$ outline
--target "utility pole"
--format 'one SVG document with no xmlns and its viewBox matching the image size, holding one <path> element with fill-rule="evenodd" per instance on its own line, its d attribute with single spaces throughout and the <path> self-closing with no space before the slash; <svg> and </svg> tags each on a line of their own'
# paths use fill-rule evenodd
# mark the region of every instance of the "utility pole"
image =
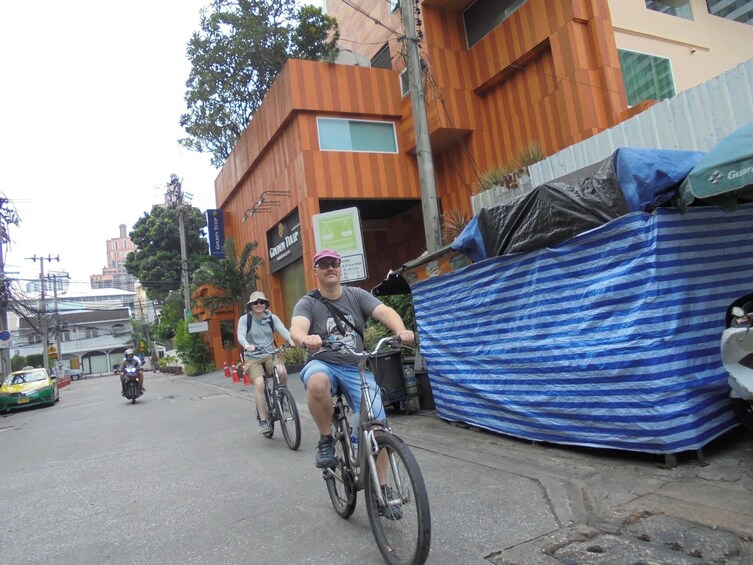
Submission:
<svg viewBox="0 0 753 565">
<path fill-rule="evenodd" d="M 417 162 L 421 195 L 423 219 L 427 250 L 429 254 L 436 252 L 442 247 L 442 239 L 440 225 L 433 163 L 423 83 L 423 76 L 418 46 L 419 41 L 417 36 L 416 23 L 416 16 L 421 14 L 417 0 L 403 0 L 405 5 L 401 9 L 404 21 L 407 72 L 410 89 L 410 96 L 413 115 Z"/>
<path fill-rule="evenodd" d="M 45 293 L 44 261 L 50 261 L 54 260 L 59 262 L 59 256 L 53 258 L 48 254 L 47 258 L 42 256 L 38 257 L 35 255 L 29 259 L 35 262 L 39 259 L 40 265 L 40 274 L 39 278 L 40 284 L 40 299 L 39 303 L 40 317 L 39 317 L 42 335 L 43 357 L 43 366 L 47 371 L 49 368 L 49 344 L 48 327 L 46 314 Z"/>
<path fill-rule="evenodd" d="M 55 315 L 55 338 L 57 354 L 56 364 L 57 370 L 57 377 L 61 378 L 63 375 L 62 352 L 60 337 L 61 327 L 58 305 L 57 284 L 58 275 L 52 274 L 47 276 L 52 278 L 53 284 L 54 309 Z"/>
<path fill-rule="evenodd" d="M 8 224 L 18 225 L 20 220 L 17 215 L 14 209 L 6 207 L 10 201 L 4 196 L 0 196 L 0 333 L 3 333 L 3 338 L 10 335 L 8 331 L 8 303 L 11 297 L 8 279 L 6 279 L 6 275 L 3 252 L 5 247 L 10 241 L 7 228 Z M 10 353 L 10 347 L 2 347 L 0 350 L 0 372 L 4 376 L 10 373 L 12 369 Z M 3 340 L 3 344 L 11 345 L 11 339 Z"/>
<path fill-rule="evenodd" d="M 175 204 L 178 216 L 181 258 L 181 266 L 182 282 L 184 302 L 184 319 L 187 319 L 191 313 L 191 307 L 186 240 L 185 229 L 185 218 L 186 206 L 184 202 L 186 196 L 189 200 L 191 196 L 182 192 L 182 182 L 176 174 L 171 174 L 169 183 L 167 184 L 166 201 L 167 206 Z"/>
<path fill-rule="evenodd" d="M 8 330 L 8 324 L 7 307 L 9 298 L 8 283 L 5 277 L 3 250 L 4 242 L 0 241 L 0 332 L 4 332 Z M 4 376 L 8 375 L 11 371 L 10 347 L 4 347 L 0 351 L 0 374 Z M 6 342 L 10 346 L 10 338 Z M 4 230 L 4 224 L 0 228 Z"/>
</svg>

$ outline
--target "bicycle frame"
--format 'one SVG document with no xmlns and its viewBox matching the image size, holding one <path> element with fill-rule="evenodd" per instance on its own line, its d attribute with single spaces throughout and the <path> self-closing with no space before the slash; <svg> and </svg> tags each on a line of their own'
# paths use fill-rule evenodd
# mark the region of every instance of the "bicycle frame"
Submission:
<svg viewBox="0 0 753 565">
<path fill-rule="evenodd" d="M 273 367 L 272 374 L 269 374 L 265 369 L 263 374 L 264 382 L 264 386 L 266 391 L 265 395 L 267 407 L 270 416 L 277 420 L 281 417 L 277 409 L 277 403 L 273 401 L 279 396 L 279 390 L 287 388 L 287 384 L 281 382 L 277 368 L 278 362 L 277 355 L 288 345 L 283 345 L 272 348 L 259 349 L 261 351 L 271 354 Z M 270 405 L 270 400 L 272 401 Z"/>
<path fill-rule="evenodd" d="M 379 480 L 377 468 L 377 456 L 378 448 L 375 434 L 382 433 L 393 434 L 384 415 L 386 420 L 379 420 L 375 418 L 372 406 L 373 401 L 365 375 L 367 362 L 375 353 L 381 349 L 384 343 L 394 343 L 393 338 L 381 338 L 373 352 L 350 352 L 360 357 L 358 367 L 361 389 L 361 399 L 359 419 L 357 429 L 359 449 L 356 458 L 353 457 L 352 429 L 348 420 L 343 400 L 344 392 L 337 390 L 333 420 L 337 414 L 342 423 L 340 433 L 347 436 L 345 443 L 350 466 L 354 473 L 354 483 L 357 490 L 364 490 L 366 486 L 367 476 L 371 477 L 380 503 L 385 504 L 379 485 Z M 370 473 L 363 472 L 367 465 Z M 391 465 L 395 464 L 390 460 Z"/>
</svg>

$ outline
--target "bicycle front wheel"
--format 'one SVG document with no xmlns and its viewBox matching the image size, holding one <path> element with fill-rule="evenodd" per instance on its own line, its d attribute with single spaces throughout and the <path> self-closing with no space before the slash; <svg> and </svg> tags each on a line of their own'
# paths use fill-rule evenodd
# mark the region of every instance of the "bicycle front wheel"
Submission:
<svg viewBox="0 0 753 565">
<path fill-rule="evenodd" d="M 429 554 L 431 535 L 431 522 L 429 504 L 424 482 L 418 465 L 412 453 L 404 442 L 392 434 L 383 434 L 376 437 L 380 455 L 388 460 L 377 460 L 377 467 L 386 467 L 384 476 L 379 482 L 381 491 L 385 504 L 380 503 L 373 477 L 369 477 L 365 489 L 368 516 L 377 545 L 385 560 L 391 564 L 424 564 Z"/>
<path fill-rule="evenodd" d="M 281 429 L 285 440 L 288 446 L 292 450 L 296 450 L 300 447 L 301 438 L 300 421 L 295 401 L 291 392 L 285 388 L 278 391 L 277 403 L 278 415 Z"/>
</svg>

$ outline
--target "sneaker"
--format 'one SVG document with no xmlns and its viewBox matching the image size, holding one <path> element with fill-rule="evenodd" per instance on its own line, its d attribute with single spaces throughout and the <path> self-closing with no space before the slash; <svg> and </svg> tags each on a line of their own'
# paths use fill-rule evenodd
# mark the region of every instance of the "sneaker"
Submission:
<svg viewBox="0 0 753 565">
<path fill-rule="evenodd" d="M 334 440 L 332 436 L 321 436 L 318 444 L 316 458 L 316 468 L 326 468 L 334 466 L 336 461 L 335 458 L 335 453 Z"/>
<path fill-rule="evenodd" d="M 400 503 L 387 504 L 387 508 L 379 507 L 378 509 L 378 513 L 389 520 L 396 521 L 402 519 L 402 511 Z M 392 488 L 388 486 L 382 485 L 381 487 L 383 496 L 388 503 L 393 499 L 394 494 Z"/>
<path fill-rule="evenodd" d="M 270 428 L 267 420 L 263 420 L 259 422 L 259 432 L 262 434 L 267 434 L 270 432 Z"/>
</svg>

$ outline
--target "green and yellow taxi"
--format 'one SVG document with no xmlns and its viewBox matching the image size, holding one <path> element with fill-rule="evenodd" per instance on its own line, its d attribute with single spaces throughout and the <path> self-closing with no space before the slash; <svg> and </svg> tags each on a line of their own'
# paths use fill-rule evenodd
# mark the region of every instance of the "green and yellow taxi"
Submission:
<svg viewBox="0 0 753 565">
<path fill-rule="evenodd" d="M 22 370 L 13 372 L 4 378 L 0 386 L 0 412 L 7 412 L 11 410 L 40 404 L 51 406 L 59 399 L 59 391 L 56 379 L 50 376 L 44 368 L 25 368 Z"/>
</svg>

